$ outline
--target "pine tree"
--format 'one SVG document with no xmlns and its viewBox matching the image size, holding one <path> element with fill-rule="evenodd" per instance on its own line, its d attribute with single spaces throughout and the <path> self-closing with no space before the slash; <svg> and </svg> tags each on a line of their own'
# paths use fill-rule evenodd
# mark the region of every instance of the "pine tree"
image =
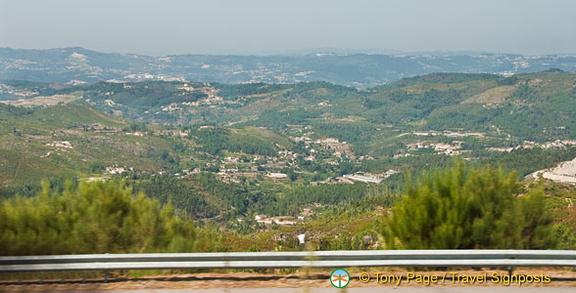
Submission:
<svg viewBox="0 0 576 293">
<path fill-rule="evenodd" d="M 551 224 L 550 215 L 544 207 L 544 197 L 542 189 L 535 188 L 520 197 L 520 186 L 514 173 L 506 174 L 500 169 L 489 166 L 478 168 L 467 167 L 463 161 L 457 161 L 453 167 L 427 175 L 415 184 L 407 183 L 407 191 L 397 205 L 393 207 L 382 228 L 382 232 L 385 238 L 386 248 L 395 249 L 478 249 L 499 248 L 503 249 L 554 248 L 554 243 L 551 236 Z"/>
<path fill-rule="evenodd" d="M 59 254 L 98 253 L 184 252 L 192 252 L 196 244 L 195 228 L 189 219 L 183 219 L 177 216 L 171 204 L 161 206 L 157 200 L 149 199 L 141 193 L 134 197 L 131 189 L 122 182 L 95 182 L 91 183 L 81 183 L 74 189 L 71 184 L 67 184 L 61 193 L 52 191 L 47 183 L 42 183 L 42 189 L 37 196 L 29 198 L 18 196 L 0 202 L 0 255 L 36 255 Z"/>
</svg>

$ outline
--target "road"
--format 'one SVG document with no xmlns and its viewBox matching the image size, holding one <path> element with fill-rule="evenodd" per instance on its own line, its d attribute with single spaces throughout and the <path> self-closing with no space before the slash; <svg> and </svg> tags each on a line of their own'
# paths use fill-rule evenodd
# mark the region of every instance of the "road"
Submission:
<svg viewBox="0 0 576 293">
<path fill-rule="evenodd" d="M 337 289 L 335 288 L 310 288 L 306 289 L 290 288 L 246 288 L 224 289 L 151 289 L 129 290 L 108 290 L 86 291 L 57 291 L 61 293 L 150 293 L 267 293 L 271 292 L 276 293 L 356 293 L 383 292 L 406 293 L 458 293 L 462 292 L 471 293 L 484 293 L 488 292 L 495 293 L 575 293 L 576 287 L 444 287 L 440 286 L 434 287 L 430 287 L 384 287 L 380 288 L 376 287 L 354 288 Z M 45 293 L 51 291 L 41 291 Z"/>
</svg>

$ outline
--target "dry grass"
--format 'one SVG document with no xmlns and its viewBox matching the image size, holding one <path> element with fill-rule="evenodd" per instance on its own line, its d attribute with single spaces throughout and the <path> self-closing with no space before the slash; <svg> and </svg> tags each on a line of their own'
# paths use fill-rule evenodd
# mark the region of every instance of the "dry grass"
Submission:
<svg viewBox="0 0 576 293">
<path fill-rule="evenodd" d="M 69 103 L 76 100 L 80 98 L 80 97 L 68 95 L 54 95 L 52 96 L 39 96 L 34 98 L 28 99 L 23 99 L 4 101 L 0 101 L 2 103 L 14 106 L 51 106 L 56 105 L 60 103 Z"/>
<path fill-rule="evenodd" d="M 472 97 L 468 98 L 461 103 L 464 104 L 469 103 L 482 104 L 496 104 L 504 102 L 506 98 L 513 94 L 516 90 L 518 86 L 499 86 L 501 87 L 492 88 Z"/>
</svg>

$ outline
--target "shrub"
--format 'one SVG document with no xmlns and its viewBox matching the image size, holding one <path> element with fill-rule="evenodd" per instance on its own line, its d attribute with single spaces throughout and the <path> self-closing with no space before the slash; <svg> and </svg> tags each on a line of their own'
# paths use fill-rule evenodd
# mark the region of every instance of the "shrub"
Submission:
<svg viewBox="0 0 576 293">
<path fill-rule="evenodd" d="M 546 249 L 553 248 L 555 244 L 553 240 L 550 213 L 545 209 L 543 188 L 534 188 L 523 194 L 514 174 L 505 174 L 502 170 L 489 166 L 478 168 L 467 167 L 463 161 L 457 161 L 453 167 L 427 175 L 415 184 L 408 183 L 407 191 L 398 204 L 393 207 L 382 228 L 386 248 L 393 249 Z"/>
</svg>

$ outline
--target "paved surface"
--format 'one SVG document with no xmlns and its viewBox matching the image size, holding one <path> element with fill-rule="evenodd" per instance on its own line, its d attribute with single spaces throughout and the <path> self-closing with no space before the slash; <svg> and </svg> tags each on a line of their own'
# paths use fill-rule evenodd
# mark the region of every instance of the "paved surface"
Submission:
<svg viewBox="0 0 576 293">
<path fill-rule="evenodd" d="M 543 275 L 550 278 L 547 282 L 536 282 L 520 285 L 511 281 L 513 285 L 499 284 L 493 284 L 492 279 L 483 279 L 487 276 L 497 275 L 508 276 L 508 272 L 503 270 L 490 271 L 468 270 L 453 272 L 438 271 L 410 272 L 405 271 L 387 272 L 383 276 L 381 272 L 354 272 L 347 288 L 340 290 L 331 286 L 326 272 L 312 272 L 306 277 L 296 274 L 285 274 L 281 275 L 250 273 L 246 272 L 185 274 L 168 275 L 112 280 L 108 283 L 104 283 L 97 279 L 80 282 L 81 280 L 70 281 L 52 280 L 41 283 L 32 281 L 16 282 L 5 281 L 0 283 L 0 292 L 30 292 L 91 293 L 101 292 L 106 293 L 225 293 L 315 293 L 344 292 L 357 293 L 380 292 L 409 293 L 493 293 L 519 293 L 523 292 L 534 293 L 576 293 L 576 271 L 568 270 L 553 270 L 542 268 L 527 270 L 514 270 L 515 275 L 533 276 L 532 280 Z M 427 282 L 433 284 L 426 287 L 416 279 L 408 280 L 410 276 L 428 277 L 431 281 L 434 276 L 442 277 L 447 273 L 449 278 L 442 282 Z M 366 281 L 362 282 L 362 277 L 367 274 L 371 277 Z M 400 286 L 395 284 L 401 276 Z"/>
<path fill-rule="evenodd" d="M 358 293 L 381 292 L 408 293 L 458 293 L 462 292 L 471 293 L 484 293 L 488 292 L 493 293 L 545 293 L 549 292 L 554 293 L 574 293 L 576 288 L 572 287 L 445 287 L 440 286 L 436 287 L 391 287 L 351 288 L 340 289 L 332 288 L 310 288 L 306 289 L 290 288 L 254 288 L 232 289 L 152 289 L 130 290 L 111 290 L 89 291 L 42 291 L 45 292 L 75 293 L 95 293 L 99 292 L 108 293 L 270 293 L 345 293 Z"/>
</svg>

